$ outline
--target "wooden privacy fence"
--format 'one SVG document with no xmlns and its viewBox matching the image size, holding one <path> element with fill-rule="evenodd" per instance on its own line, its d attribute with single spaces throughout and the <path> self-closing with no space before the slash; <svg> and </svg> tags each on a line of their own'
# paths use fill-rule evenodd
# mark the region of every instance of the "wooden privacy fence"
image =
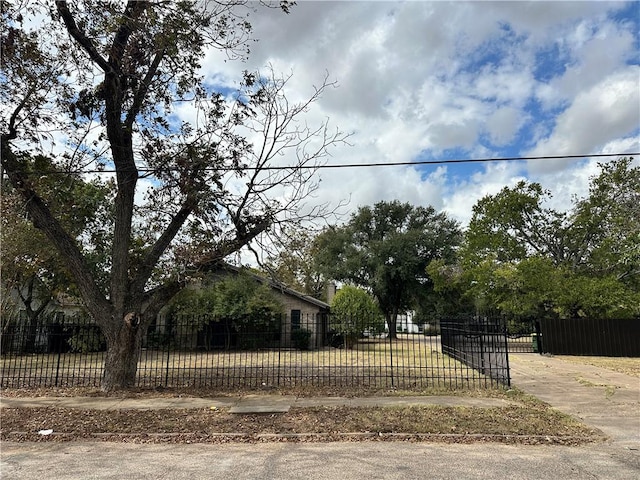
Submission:
<svg viewBox="0 0 640 480">
<path fill-rule="evenodd" d="M 624 357 L 640 357 L 640 319 L 611 319 L 607 320 L 588 318 L 580 319 L 544 319 L 540 321 L 542 341 L 542 352 L 553 354 L 605 356 Z"/>
<path fill-rule="evenodd" d="M 471 322 L 458 326 L 445 342 L 436 332 L 432 336 L 421 333 L 398 333 L 398 339 L 392 339 L 383 323 L 338 319 L 325 315 L 312 315 L 301 318 L 284 316 L 269 322 L 228 322 L 208 316 L 165 319 L 152 325 L 145 336 L 138 365 L 136 385 L 142 387 L 177 387 L 229 389 L 246 388 L 254 389 L 313 386 L 334 388 L 393 389 L 420 390 L 427 388 L 464 389 L 502 386 L 509 383 L 508 362 L 504 349 L 505 339 L 503 332 L 489 331 L 487 325 L 477 327 Z M 105 342 L 95 325 L 68 318 L 63 320 L 45 321 L 35 326 L 15 325 L 3 332 L 0 362 L 0 385 L 4 388 L 99 386 L 103 373 Z M 481 347 L 476 342 L 480 331 Z M 477 360 L 477 347 L 482 352 Z"/>
</svg>

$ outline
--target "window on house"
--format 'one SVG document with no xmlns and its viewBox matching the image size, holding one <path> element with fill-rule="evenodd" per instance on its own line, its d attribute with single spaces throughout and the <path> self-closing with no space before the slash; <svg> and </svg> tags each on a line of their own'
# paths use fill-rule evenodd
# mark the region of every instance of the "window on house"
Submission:
<svg viewBox="0 0 640 480">
<path fill-rule="evenodd" d="M 291 310 L 291 324 L 292 330 L 296 330 L 301 328 L 301 311 L 299 310 Z"/>
</svg>

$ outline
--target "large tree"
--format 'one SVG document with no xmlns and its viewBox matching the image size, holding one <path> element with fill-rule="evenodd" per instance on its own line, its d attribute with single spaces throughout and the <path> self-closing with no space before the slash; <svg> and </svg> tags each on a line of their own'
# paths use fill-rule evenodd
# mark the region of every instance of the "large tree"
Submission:
<svg viewBox="0 0 640 480">
<path fill-rule="evenodd" d="M 466 233 L 466 253 L 469 260 L 478 260 L 492 254 L 498 261 L 517 261 L 533 255 L 541 255 L 551 258 L 555 264 L 560 264 L 571 260 L 580 254 L 571 243 L 572 237 L 567 233 L 570 229 L 570 218 L 566 212 L 561 212 L 545 207 L 544 203 L 550 196 L 550 192 L 543 190 L 540 184 L 521 181 L 514 187 L 504 187 L 497 195 L 488 195 L 480 199 L 473 208 L 473 215 Z"/>
<path fill-rule="evenodd" d="M 415 301 L 425 289 L 432 288 L 425 269 L 431 261 L 437 259 L 451 259 L 461 239 L 461 234 L 458 224 L 443 213 L 437 213 L 433 207 L 418 207 L 396 201 L 376 203 L 373 207 L 361 207 L 344 226 L 330 228 L 318 237 L 318 263 L 330 278 L 355 284 L 365 288 L 373 294 L 385 316 L 391 337 L 395 339 L 397 315 L 415 306 Z"/>
<path fill-rule="evenodd" d="M 461 272 L 456 281 L 460 285 L 466 282 L 467 294 L 475 299 L 478 309 L 496 309 L 509 314 L 537 317 L 548 315 L 564 317 L 592 316 L 607 317 L 633 316 L 640 314 L 640 298 L 638 294 L 640 283 L 640 168 L 634 167 L 631 158 L 621 158 L 601 166 L 600 174 L 591 179 L 588 197 L 575 201 L 568 211 L 559 211 L 543 206 L 551 193 L 543 191 L 539 184 L 521 182 L 513 188 L 506 187 L 498 194 L 485 197 L 477 202 L 466 236 L 466 241 L 462 251 Z"/>
<path fill-rule="evenodd" d="M 306 100 L 296 103 L 285 98 L 287 79 L 276 75 L 246 72 L 235 93 L 226 86 L 217 87 L 202 74 L 201 65 L 207 53 L 216 48 L 232 59 L 246 56 L 251 27 L 247 15 L 260 5 L 248 1 L 82 2 L 2 2 L 2 103 L 1 138 L 2 170 L 24 202 L 30 219 L 59 253 L 90 314 L 103 331 L 108 345 L 102 386 L 105 391 L 134 384 L 142 336 L 145 327 L 192 273 L 207 269 L 280 225 L 323 213 L 322 208 L 299 209 L 314 187 L 314 168 L 330 147 L 344 139 L 341 133 L 329 130 L 325 122 L 313 128 L 300 119 L 329 84 L 324 80 Z M 50 207 L 50 201 L 34 179 L 51 171 L 34 172 L 28 168 L 25 154 L 51 153 L 58 171 L 91 175 L 103 171 L 114 177 L 115 187 L 110 228 L 107 236 L 109 255 L 103 279 L 91 269 L 90 252 L 83 239 L 69 231 Z M 289 2 L 275 4 L 287 12 Z"/>
<path fill-rule="evenodd" d="M 600 166 L 602 171 L 591 179 L 588 197 L 577 202 L 573 210 L 574 235 L 582 245 L 582 256 L 576 266 L 580 270 L 596 276 L 611 275 L 621 282 L 640 290 L 640 166 L 634 166 L 632 158 L 624 157 Z"/>
<path fill-rule="evenodd" d="M 631 158 L 622 158 L 601 165 L 601 173 L 591 179 L 589 193 L 586 198 L 577 201 L 563 212 L 544 206 L 551 197 L 551 192 L 543 190 L 539 183 L 520 182 L 514 187 L 505 187 L 498 194 L 485 196 L 473 207 L 473 215 L 466 234 L 466 255 L 469 260 L 483 259 L 490 255 L 498 261 L 518 261 L 533 256 L 547 257 L 556 265 L 562 265 L 574 270 L 586 271 L 595 274 L 615 272 L 622 278 L 630 279 L 640 274 L 640 251 L 638 245 L 640 230 L 640 168 L 633 166 Z"/>
</svg>

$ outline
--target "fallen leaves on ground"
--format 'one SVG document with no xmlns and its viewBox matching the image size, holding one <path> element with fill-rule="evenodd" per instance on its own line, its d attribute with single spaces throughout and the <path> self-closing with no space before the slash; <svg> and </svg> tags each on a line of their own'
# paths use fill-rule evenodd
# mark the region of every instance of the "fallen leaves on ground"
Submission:
<svg viewBox="0 0 640 480">
<path fill-rule="evenodd" d="M 288 413 L 266 414 L 231 414 L 227 408 L 136 410 L 92 410 L 49 407 L 35 408 L 3 408 L 0 435 L 1 440 L 62 441 L 92 438 L 113 441 L 180 442 L 276 441 L 289 440 L 304 441 L 359 440 L 421 440 L 466 443 L 473 441 L 495 441 L 513 443 L 550 443 L 573 444 L 599 440 L 599 433 L 563 414 L 544 405 L 513 405 L 493 408 L 429 406 L 377 407 L 328 407 L 292 408 Z M 41 436 L 36 432 L 53 429 L 53 435 Z"/>
</svg>

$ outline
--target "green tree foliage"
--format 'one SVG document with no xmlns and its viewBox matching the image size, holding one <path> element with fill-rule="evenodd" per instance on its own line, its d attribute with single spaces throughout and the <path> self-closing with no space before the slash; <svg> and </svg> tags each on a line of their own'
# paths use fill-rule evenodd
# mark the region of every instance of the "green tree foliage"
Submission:
<svg viewBox="0 0 640 480">
<path fill-rule="evenodd" d="M 601 173 L 592 179 L 588 197 L 576 203 L 573 216 L 575 229 L 574 235 L 583 243 L 582 256 L 576 266 L 578 270 L 597 276 L 612 276 L 629 286 L 640 290 L 640 167 L 634 166 L 632 158 L 622 158 L 616 161 L 601 165 Z"/>
<path fill-rule="evenodd" d="M 25 311 L 28 331 L 26 348 L 29 352 L 34 345 L 38 319 L 53 299 L 60 294 L 74 296 L 78 293 L 59 253 L 49 245 L 44 234 L 32 224 L 24 199 L 7 181 L 1 188 L 0 245 L 0 260 L 2 267 L 2 285 L 9 295 L 15 294 L 20 301 L 14 308 Z M 26 168 L 33 172 L 45 170 L 64 177 L 54 180 L 52 176 L 39 176 L 34 179 L 49 207 L 59 218 L 60 222 L 81 246 L 88 261 L 88 266 L 98 277 L 104 269 L 107 254 L 102 236 L 111 217 L 109 209 L 113 185 L 98 180 L 86 181 L 78 176 L 57 170 L 50 157 L 38 156 L 32 158 L 27 156 L 23 161 Z"/>
<path fill-rule="evenodd" d="M 102 389 L 110 390 L 134 385 L 143 332 L 167 301 L 183 287 L 190 276 L 216 268 L 220 261 L 264 235 L 278 234 L 282 225 L 320 217 L 327 213 L 325 208 L 305 209 L 300 208 L 315 188 L 314 169 L 333 145 L 341 144 L 346 136 L 328 128 L 327 124 L 309 125 L 302 118 L 329 85 L 325 78 L 307 99 L 297 104 L 286 100 L 287 78 L 272 72 L 245 72 L 236 92 L 214 86 L 200 71 L 206 54 L 216 49 L 232 60 L 246 57 L 251 39 L 250 15 L 263 7 L 278 7 L 288 13 L 290 2 L 208 1 L 150 1 L 104 2 L 58 0 L 54 2 L 2 1 L 2 87 L 0 95 L 1 168 L 23 203 L 31 222 L 58 253 L 89 313 L 105 334 L 107 349 Z M 53 190 L 66 181 L 64 175 L 51 175 L 47 169 L 31 170 L 29 156 L 43 155 L 56 152 L 51 158 L 57 170 L 81 175 L 102 170 L 113 170 L 114 186 L 109 227 L 102 236 L 109 254 L 101 270 L 92 269 L 92 254 L 52 207 L 38 178 L 49 174 Z M 194 121 L 181 121 L 179 113 L 187 111 Z M 282 168 L 282 157 L 291 168 L 268 169 L 275 164 Z"/>
<path fill-rule="evenodd" d="M 24 166 L 33 172 L 47 171 L 52 173 L 46 176 L 40 175 L 34 181 L 47 203 L 49 209 L 58 217 L 60 222 L 81 247 L 94 274 L 99 275 L 105 267 L 108 230 L 112 219 L 110 208 L 113 197 L 113 184 L 95 179 L 86 182 L 78 175 L 57 170 L 49 157 L 24 158 Z M 29 214 L 26 203 L 10 183 L 5 182 L 1 190 L 2 208 L 0 237 L 2 242 L 0 252 L 3 268 L 3 282 L 16 286 L 30 283 L 35 278 L 41 299 L 46 299 L 56 292 L 74 293 L 73 282 L 64 267 L 64 261 L 56 250 L 51 247 L 42 231 L 34 226 Z"/>
<path fill-rule="evenodd" d="M 552 259 L 555 264 L 563 263 L 576 253 L 568 242 L 569 223 L 567 214 L 543 207 L 544 201 L 550 197 L 550 193 L 543 190 L 539 184 L 521 181 L 514 188 L 506 187 L 498 194 L 486 196 L 479 200 L 473 208 L 473 215 L 466 233 L 466 246 L 465 253 L 469 262 L 492 256 L 499 262 L 508 261 L 517 261 L 533 255 L 541 255 Z"/>
<path fill-rule="evenodd" d="M 543 207 L 544 200 L 551 194 L 542 191 L 539 185 L 520 183 L 514 188 L 505 188 L 499 194 L 481 199 L 475 207 L 461 258 L 461 268 L 452 285 L 464 291 L 480 310 L 496 309 L 506 314 L 530 318 L 545 316 L 570 317 L 574 318 L 589 316 L 605 318 L 638 316 L 640 312 L 638 239 L 640 234 L 640 168 L 633 166 L 631 159 L 622 158 L 601 166 L 601 173 L 592 179 L 588 198 L 577 200 L 568 212 L 559 212 Z"/>
<path fill-rule="evenodd" d="M 463 276 L 464 272 L 460 264 L 450 260 L 438 259 L 429 263 L 426 269 L 427 274 L 432 284 L 432 288 L 425 291 L 426 299 L 421 299 L 417 307 L 412 321 L 417 324 L 436 323 L 443 319 L 475 313 L 476 307 L 470 296 L 466 294 L 466 284 Z"/>
<path fill-rule="evenodd" d="M 425 272 L 427 264 L 436 259 L 453 259 L 455 250 L 461 239 L 461 232 L 456 222 L 450 219 L 443 213 L 438 213 L 431 207 L 415 207 L 407 203 L 393 202 L 378 202 L 372 207 L 361 207 L 345 226 L 329 228 L 318 237 L 318 264 L 327 277 L 361 286 L 372 292 L 385 316 L 391 337 L 395 339 L 397 314 L 415 306 L 417 297 L 432 286 Z"/>
<path fill-rule="evenodd" d="M 279 282 L 289 286 L 297 291 L 321 300 L 326 300 L 326 281 L 324 276 L 316 265 L 316 260 L 318 246 L 315 240 L 317 234 L 312 231 L 298 227 L 287 229 L 283 238 L 278 253 L 268 258 L 264 267 L 268 275 L 274 278 Z"/>
<path fill-rule="evenodd" d="M 331 304 L 331 317 L 330 328 L 344 337 L 347 348 L 352 348 L 365 333 L 375 335 L 384 332 L 385 326 L 384 318 L 374 298 L 365 291 L 357 287 L 350 285 L 345 285 L 338 291 Z"/>
<path fill-rule="evenodd" d="M 227 334 L 227 348 L 230 344 L 232 331 L 238 333 L 242 348 L 254 348 L 267 345 L 275 339 L 279 339 L 280 329 L 283 316 L 283 307 L 268 286 L 249 276 L 242 274 L 221 279 L 199 288 L 192 287 L 185 289 L 176 296 L 171 305 L 171 313 L 175 316 L 185 315 L 199 318 L 202 325 L 211 321 L 224 323 Z"/>
<path fill-rule="evenodd" d="M 235 322 L 243 323 L 251 329 L 260 329 L 267 326 L 271 327 L 279 325 L 283 312 L 283 308 L 273 294 L 268 286 L 250 278 L 240 277 L 230 278 L 216 283 L 214 287 L 214 316 L 230 319 Z"/>
</svg>

